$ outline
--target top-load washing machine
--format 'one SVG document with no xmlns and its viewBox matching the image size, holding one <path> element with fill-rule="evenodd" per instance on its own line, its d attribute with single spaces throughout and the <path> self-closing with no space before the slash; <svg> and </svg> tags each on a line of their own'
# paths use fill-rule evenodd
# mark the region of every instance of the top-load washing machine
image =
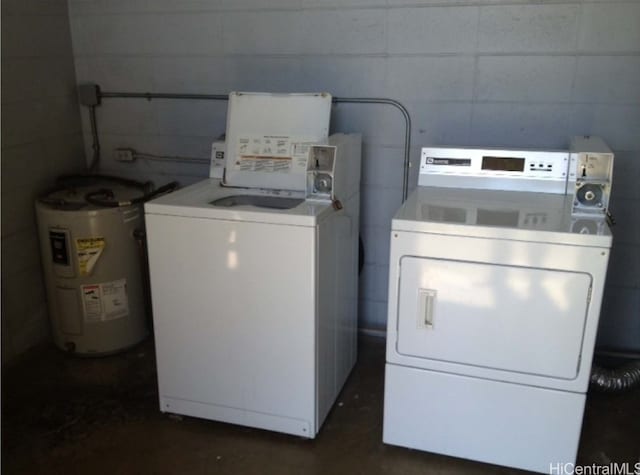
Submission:
<svg viewBox="0 0 640 475">
<path fill-rule="evenodd" d="M 606 221 L 606 205 L 611 184 L 612 153 L 596 138 L 574 140 L 571 151 L 423 148 L 418 186 L 393 218 L 391 236 L 388 321 L 383 438 L 385 443 L 547 473 L 559 464 L 575 462 L 612 237 Z"/>
<path fill-rule="evenodd" d="M 356 360 L 357 289 L 361 136 L 339 134 L 328 137 L 331 96 L 327 94 L 278 94 L 232 93 L 229 98 L 224 179 L 210 178 L 145 205 L 148 241 L 160 404 L 163 411 L 288 433 L 310 438 L 315 437 Z"/>
</svg>

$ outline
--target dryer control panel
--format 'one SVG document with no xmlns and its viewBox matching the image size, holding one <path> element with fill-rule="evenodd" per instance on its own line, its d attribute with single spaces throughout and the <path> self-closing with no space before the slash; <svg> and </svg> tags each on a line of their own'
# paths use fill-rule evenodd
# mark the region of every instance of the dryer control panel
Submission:
<svg viewBox="0 0 640 475">
<path fill-rule="evenodd" d="M 505 150 L 501 149 L 445 148 L 422 148 L 421 173 L 438 174 L 449 174 L 486 177 L 531 178 L 566 181 L 569 153 L 564 151 Z"/>
<path fill-rule="evenodd" d="M 614 154 L 600 137 L 578 136 L 571 139 L 569 150 L 563 151 L 551 150 L 474 148 L 470 147 L 423 147 L 421 153 L 419 186 L 535 192 L 571 195 L 573 204 L 571 215 L 601 217 L 606 215 L 612 188 Z"/>
<path fill-rule="evenodd" d="M 554 151 L 498 149 L 426 147 L 422 149 L 420 169 L 419 185 L 426 186 L 505 190 L 537 191 L 562 194 L 566 193 L 566 184 L 570 154 L 566 151 Z"/>
</svg>

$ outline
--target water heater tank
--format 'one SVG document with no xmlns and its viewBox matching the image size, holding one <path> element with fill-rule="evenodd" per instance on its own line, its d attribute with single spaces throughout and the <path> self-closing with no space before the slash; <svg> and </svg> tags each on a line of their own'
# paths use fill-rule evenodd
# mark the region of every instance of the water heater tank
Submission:
<svg viewBox="0 0 640 475">
<path fill-rule="evenodd" d="M 83 355 L 102 355 L 116 352 L 132 346 L 144 339 L 148 333 L 145 299 L 145 284 L 144 219 L 142 204 L 128 204 L 146 192 L 138 187 L 128 185 L 126 180 L 105 183 L 93 178 L 90 183 L 64 184 L 42 196 L 36 206 L 42 260 L 54 343 L 61 349 Z M 120 205 L 108 206 L 92 203 L 86 198 L 107 193 L 109 200 Z"/>
</svg>

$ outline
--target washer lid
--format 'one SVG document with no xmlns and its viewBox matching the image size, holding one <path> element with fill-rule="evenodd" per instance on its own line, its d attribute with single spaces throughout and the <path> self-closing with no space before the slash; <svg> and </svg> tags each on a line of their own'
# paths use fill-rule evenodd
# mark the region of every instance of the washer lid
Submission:
<svg viewBox="0 0 640 475">
<path fill-rule="evenodd" d="M 226 132 L 226 161 L 225 184 L 231 186 L 304 191 L 306 187 L 306 173 L 309 144 L 317 143 L 324 144 L 328 143 L 329 126 L 332 97 L 327 93 L 299 94 L 280 94 L 232 92 L 229 97 Z"/>
<path fill-rule="evenodd" d="M 604 217 L 577 217 L 571 215 L 572 196 L 546 193 L 444 188 L 418 186 L 395 215 L 392 222 L 392 230 L 425 233 L 430 233 L 483 238 L 513 240 L 586 246 L 611 247 L 612 235 Z"/>
</svg>

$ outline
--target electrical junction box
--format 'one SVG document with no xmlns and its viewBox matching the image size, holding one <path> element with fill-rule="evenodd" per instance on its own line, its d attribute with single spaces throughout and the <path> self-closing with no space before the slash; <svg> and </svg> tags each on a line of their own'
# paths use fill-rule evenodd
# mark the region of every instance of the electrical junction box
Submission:
<svg viewBox="0 0 640 475">
<path fill-rule="evenodd" d="M 100 89 L 98 85 L 90 83 L 87 83 L 78 85 L 78 96 L 80 104 L 85 106 L 90 107 L 96 106 L 100 104 Z"/>
</svg>

